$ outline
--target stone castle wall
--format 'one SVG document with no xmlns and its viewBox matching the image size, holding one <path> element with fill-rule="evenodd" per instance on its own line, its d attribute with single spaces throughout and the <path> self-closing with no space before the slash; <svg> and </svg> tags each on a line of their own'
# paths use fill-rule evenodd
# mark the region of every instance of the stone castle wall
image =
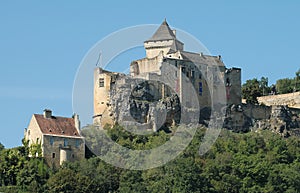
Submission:
<svg viewBox="0 0 300 193">
<path fill-rule="evenodd" d="M 287 105 L 288 107 L 295 108 L 300 108 L 300 92 L 296 92 L 294 93 L 282 94 L 278 95 L 274 95 L 259 97 L 257 98 L 259 103 L 262 104 L 262 103 L 268 106 L 279 105 Z"/>
<path fill-rule="evenodd" d="M 257 105 L 247 104 L 243 104 L 243 108 L 244 114 L 248 117 L 252 118 L 253 119 L 260 120 L 265 119 L 269 119 L 271 115 L 271 107 L 267 106 Z"/>
</svg>

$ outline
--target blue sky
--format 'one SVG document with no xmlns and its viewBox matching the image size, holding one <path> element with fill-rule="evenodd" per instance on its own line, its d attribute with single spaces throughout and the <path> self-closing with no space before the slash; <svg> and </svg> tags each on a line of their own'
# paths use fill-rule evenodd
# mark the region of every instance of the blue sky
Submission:
<svg viewBox="0 0 300 193">
<path fill-rule="evenodd" d="M 43 109 L 48 108 L 52 109 L 55 115 L 68 116 L 73 115 L 72 102 L 72 91 L 74 79 L 80 63 L 88 51 L 94 44 L 114 31 L 127 27 L 144 24 L 160 24 L 165 17 L 171 26 L 184 30 L 199 39 L 209 50 L 214 55 L 221 55 L 227 67 L 235 66 L 242 68 L 242 80 L 265 76 L 269 78 L 270 83 L 275 83 L 276 79 L 294 76 L 295 72 L 299 69 L 300 27 L 299 23 L 300 15 L 300 2 L 295 0 L 285 1 L 224 1 L 162 1 L 112 1 L 107 2 L 95 1 L 25 1 L 3 0 L 0 4 L 0 105 L 1 129 L 0 142 L 7 147 L 13 147 L 21 144 L 24 129 L 28 124 L 33 113 L 42 113 Z M 128 65 L 131 61 L 125 61 Z"/>
</svg>

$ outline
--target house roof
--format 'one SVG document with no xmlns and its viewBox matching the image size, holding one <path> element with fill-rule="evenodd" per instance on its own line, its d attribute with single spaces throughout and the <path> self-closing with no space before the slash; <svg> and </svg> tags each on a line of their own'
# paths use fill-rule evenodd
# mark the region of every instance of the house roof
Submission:
<svg viewBox="0 0 300 193">
<path fill-rule="evenodd" d="M 157 30 L 150 39 L 149 39 L 144 42 L 154 41 L 165 40 L 169 40 L 176 39 L 176 38 L 173 32 L 166 21 L 165 19 L 163 22 Z"/>
<path fill-rule="evenodd" d="M 40 129 L 43 134 L 56 135 L 67 136 L 80 137 L 80 135 L 78 131 L 75 126 L 75 122 L 73 118 L 51 116 L 51 118 L 45 118 L 44 115 L 36 114 L 34 114 L 34 116 L 38 124 Z"/>
<path fill-rule="evenodd" d="M 184 51 L 182 51 L 180 52 L 183 58 L 183 59 L 192 61 L 193 63 L 198 64 L 204 64 L 216 66 L 224 66 L 224 64 L 220 58 L 218 57 L 220 56 L 216 56 L 202 55 L 203 56 L 199 55 L 201 54 L 195 53 Z"/>
</svg>

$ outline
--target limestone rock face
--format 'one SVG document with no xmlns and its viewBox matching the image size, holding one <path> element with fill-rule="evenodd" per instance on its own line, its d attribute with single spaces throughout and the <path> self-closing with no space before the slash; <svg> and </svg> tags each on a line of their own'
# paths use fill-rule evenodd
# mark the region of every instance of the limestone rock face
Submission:
<svg viewBox="0 0 300 193">
<path fill-rule="evenodd" d="M 171 92 L 171 89 L 159 82 L 142 80 L 126 78 L 116 83 L 111 91 L 110 108 L 111 113 L 115 123 L 126 125 L 134 126 L 140 130 L 153 130 L 155 131 L 159 129 L 163 126 L 171 126 L 180 122 L 181 112 L 180 102 L 178 96 L 174 93 Z M 161 87 L 164 87 L 165 92 L 161 92 Z"/>
<path fill-rule="evenodd" d="M 225 128 L 231 130 L 235 132 L 246 132 L 252 130 L 254 131 L 259 130 L 265 130 L 267 129 L 277 133 L 284 137 L 288 137 L 292 135 L 300 136 L 300 119 L 299 114 L 293 111 L 286 106 L 277 106 L 267 107 L 259 105 L 237 105 L 233 104 L 226 107 L 226 114 L 223 126 Z"/>
<path fill-rule="evenodd" d="M 284 137 L 288 137 L 291 135 L 295 135 L 300 136 L 300 118 L 297 114 L 292 112 L 287 106 L 272 106 L 272 110 L 270 119 L 255 121 L 253 128 L 254 130 L 259 129 L 269 129 L 279 134 Z"/>
<path fill-rule="evenodd" d="M 246 132 L 250 130 L 250 126 L 252 125 L 252 120 L 245 114 L 244 110 L 245 110 L 241 104 L 235 105 L 237 104 L 231 104 L 233 105 L 229 105 L 226 109 L 226 113 L 224 122 L 223 127 L 227 129 L 231 130 L 235 132 Z"/>
</svg>

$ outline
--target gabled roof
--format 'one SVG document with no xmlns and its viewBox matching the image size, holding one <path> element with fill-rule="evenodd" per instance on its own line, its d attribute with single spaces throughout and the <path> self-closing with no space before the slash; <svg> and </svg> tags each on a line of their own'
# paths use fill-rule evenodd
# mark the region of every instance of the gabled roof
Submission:
<svg viewBox="0 0 300 193">
<path fill-rule="evenodd" d="M 173 32 L 166 21 L 165 19 L 163 22 L 151 38 L 145 41 L 145 42 L 154 41 L 165 40 L 169 40 L 176 39 L 176 38 Z"/>
<path fill-rule="evenodd" d="M 43 134 L 56 135 L 66 136 L 77 137 L 81 137 L 78 131 L 75 126 L 75 122 L 73 118 L 59 117 L 53 116 L 50 118 L 45 118 L 44 115 L 36 114 L 34 114 L 34 116 L 38 124 L 40 129 Z"/>
<path fill-rule="evenodd" d="M 225 66 L 221 59 L 217 56 L 201 55 L 197 53 L 188 52 L 186 51 L 182 51 L 180 52 L 184 60 L 188 60 L 191 61 L 196 64 L 205 64 L 215 66 Z"/>
</svg>

